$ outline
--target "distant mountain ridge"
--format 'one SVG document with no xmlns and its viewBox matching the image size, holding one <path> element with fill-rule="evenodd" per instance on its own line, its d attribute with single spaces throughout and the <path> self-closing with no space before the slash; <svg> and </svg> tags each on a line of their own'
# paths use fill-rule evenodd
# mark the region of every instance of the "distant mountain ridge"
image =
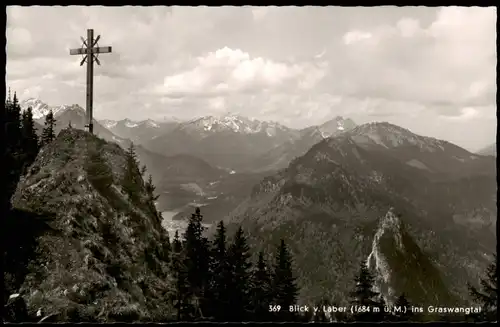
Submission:
<svg viewBox="0 0 500 327">
<path fill-rule="evenodd" d="M 149 119 L 141 121 L 133 121 L 129 119 L 118 120 L 120 121 L 110 120 L 104 120 L 100 121 L 105 127 L 115 134 L 123 138 L 127 138 L 138 144 L 143 144 L 177 127 L 179 123 L 175 121 L 160 122 Z"/>
<path fill-rule="evenodd" d="M 393 287 L 397 296 L 405 292 L 412 303 L 418 303 L 423 306 L 441 303 L 459 303 L 466 293 L 465 282 L 474 281 L 487 262 L 485 255 L 493 252 L 495 247 L 496 197 L 495 158 L 477 156 L 451 143 L 417 135 L 398 126 L 386 123 L 374 123 L 361 125 L 337 136 L 328 138 L 314 145 L 303 155 L 293 160 L 286 169 L 264 179 L 254 187 L 252 194 L 226 218 L 229 230 L 242 223 L 251 236 L 252 246 L 266 250 L 277 238 L 285 238 L 293 251 L 302 292 L 301 299 L 307 303 L 320 294 L 341 301 L 348 297 L 359 262 L 368 258 L 381 287 Z M 404 232 L 397 229 L 385 229 L 383 219 L 391 220 L 390 208 L 394 208 L 395 215 L 405 225 Z M 407 235 L 405 248 L 409 253 L 401 255 L 394 240 L 402 234 Z M 411 265 L 415 284 L 405 276 L 406 264 Z M 425 272 L 432 272 L 432 284 L 417 286 L 426 279 Z M 387 242 L 381 237 L 375 242 L 377 231 L 382 235 L 393 235 Z M 388 271 L 380 270 L 386 262 Z M 423 270 L 415 269 L 420 265 L 427 268 Z"/>
<path fill-rule="evenodd" d="M 176 127 L 144 144 L 147 149 L 163 154 L 191 154 L 204 159 L 214 166 L 218 166 L 238 171 L 244 168 L 250 162 L 263 153 L 282 143 L 297 137 L 299 132 L 278 123 L 261 121 L 247 118 L 233 114 L 220 117 L 208 116 L 181 123 Z"/>
<path fill-rule="evenodd" d="M 497 150 L 496 143 L 494 143 L 482 149 L 477 152 L 478 155 L 493 156 L 495 156 L 496 158 Z"/>
<path fill-rule="evenodd" d="M 357 125 L 349 118 L 345 119 L 340 116 L 338 116 L 318 126 L 311 126 L 298 131 L 293 138 L 269 150 L 255 160 L 255 162 L 250 163 L 249 170 L 262 171 L 282 169 L 286 167 L 295 158 L 303 155 L 315 144 L 326 138 L 339 135 L 354 128 Z"/>
</svg>

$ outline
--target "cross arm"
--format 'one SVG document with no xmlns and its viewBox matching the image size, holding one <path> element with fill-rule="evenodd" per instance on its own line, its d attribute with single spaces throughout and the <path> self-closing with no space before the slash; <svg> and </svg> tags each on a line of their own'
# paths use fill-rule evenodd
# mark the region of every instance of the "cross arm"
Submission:
<svg viewBox="0 0 500 327">
<path fill-rule="evenodd" d="M 106 47 L 97 47 L 91 48 L 91 53 L 111 53 L 112 51 L 112 47 L 110 46 Z M 78 48 L 76 49 L 70 49 L 70 55 L 81 55 L 88 54 L 88 50 L 85 48 Z"/>
</svg>

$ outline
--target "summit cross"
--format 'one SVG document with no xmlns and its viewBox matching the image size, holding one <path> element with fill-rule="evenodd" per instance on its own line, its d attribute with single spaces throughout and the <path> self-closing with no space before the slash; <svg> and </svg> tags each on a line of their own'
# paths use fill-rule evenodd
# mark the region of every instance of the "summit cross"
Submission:
<svg viewBox="0 0 500 327">
<path fill-rule="evenodd" d="M 112 53 L 112 46 L 98 47 L 97 44 L 100 38 L 100 34 L 94 39 L 94 29 L 87 29 L 87 39 L 81 38 L 83 43 L 81 48 L 74 49 L 70 49 L 70 55 L 80 55 L 84 56 L 80 64 L 81 67 L 85 62 L 87 63 L 86 96 L 86 121 L 85 130 L 93 134 L 93 63 L 95 62 L 100 65 L 98 54 L 103 53 Z"/>
</svg>

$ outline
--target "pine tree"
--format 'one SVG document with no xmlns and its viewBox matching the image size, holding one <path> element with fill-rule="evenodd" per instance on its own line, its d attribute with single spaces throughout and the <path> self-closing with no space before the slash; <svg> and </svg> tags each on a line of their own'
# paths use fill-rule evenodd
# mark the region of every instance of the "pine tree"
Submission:
<svg viewBox="0 0 500 327">
<path fill-rule="evenodd" d="M 38 153 L 39 149 L 39 144 L 38 137 L 36 133 L 33 118 L 32 109 L 30 106 L 22 115 L 21 146 L 24 156 L 23 169 L 23 173 L 25 173 L 27 168 L 33 163 Z"/>
<path fill-rule="evenodd" d="M 151 175 L 149 175 L 148 179 L 144 184 L 147 197 L 146 201 L 148 206 L 152 212 L 155 216 L 160 217 L 161 213 L 157 211 L 155 203 L 158 199 L 159 197 L 160 196 L 155 194 L 156 187 L 155 186 Z M 145 171 L 145 166 L 143 166 L 143 167 Z"/>
<path fill-rule="evenodd" d="M 379 306 L 378 298 L 380 294 L 373 290 L 374 282 L 374 278 L 367 267 L 366 262 L 361 262 L 359 274 L 355 279 L 356 285 L 355 290 L 351 294 L 354 298 L 351 304 L 358 309 L 353 317 L 355 321 L 364 321 L 375 322 L 380 320 L 377 315 L 372 312 L 374 306 Z"/>
<path fill-rule="evenodd" d="M 191 215 L 186 231 L 184 235 L 185 263 L 187 270 L 187 278 L 194 302 L 196 313 L 199 318 L 204 319 L 205 317 L 204 313 L 210 305 L 205 298 L 205 294 L 209 287 L 209 253 L 208 240 L 203 236 L 204 228 L 202 224 L 203 217 L 200 212 L 200 208 L 196 208 L 195 213 Z"/>
<path fill-rule="evenodd" d="M 473 286 L 469 284 L 468 286 L 470 295 L 472 296 L 476 303 L 480 304 L 482 308 L 481 314 L 475 315 L 474 319 L 481 321 L 491 321 L 496 320 L 497 316 L 498 297 L 498 293 L 497 264 L 496 265 L 497 257 L 495 253 L 492 263 L 488 267 L 486 271 L 486 276 L 480 279 L 481 290 L 479 290 Z"/>
<path fill-rule="evenodd" d="M 231 274 L 229 282 L 229 289 L 231 290 L 229 298 L 229 305 L 228 309 L 230 321 L 247 321 L 249 317 L 250 301 L 250 296 L 249 285 L 251 278 L 251 266 L 249 248 L 247 241 L 242 228 L 240 225 L 234 236 L 233 241 L 228 250 L 228 259 L 231 271 Z"/>
<path fill-rule="evenodd" d="M 9 96 L 5 103 L 5 120 L 4 124 L 5 140 L 5 150 L 4 166 L 3 168 L 6 173 L 6 181 L 5 185 L 6 191 L 6 201 L 10 204 L 10 199 L 15 191 L 18 182 L 21 175 L 23 164 L 23 158 L 24 156 L 21 145 L 21 109 L 18 102 L 16 93 L 14 93 L 14 98 L 11 99 L 9 89 Z"/>
<path fill-rule="evenodd" d="M 210 272 L 210 294 L 208 295 L 211 301 L 210 315 L 214 317 L 216 321 L 225 321 L 227 317 L 229 302 L 229 282 L 231 277 L 229 268 L 226 241 L 226 229 L 222 220 L 220 221 L 217 228 L 213 243 L 212 241 Z"/>
<path fill-rule="evenodd" d="M 193 310 L 190 304 L 190 299 L 191 295 L 189 291 L 189 287 L 187 279 L 187 270 L 184 264 L 183 249 L 181 240 L 180 240 L 178 231 L 176 231 L 174 237 L 172 248 L 172 253 L 171 264 L 174 277 L 175 286 L 174 305 L 177 311 L 177 319 L 178 321 L 191 319 Z"/>
<path fill-rule="evenodd" d="M 146 193 L 148 196 L 148 201 L 154 204 L 154 202 L 160 197 L 157 195 L 155 195 L 155 192 L 156 188 L 153 182 L 151 174 L 150 176 L 149 174 L 148 179 L 145 184 L 145 189 Z M 145 168 L 145 166 L 142 167 Z"/>
<path fill-rule="evenodd" d="M 138 178 L 139 174 L 138 166 L 138 162 L 133 143 L 132 142 L 126 152 L 125 165 L 122 180 L 122 185 L 123 189 L 128 196 L 131 202 L 136 203 L 138 202 L 141 188 L 142 178 Z"/>
<path fill-rule="evenodd" d="M 283 239 L 282 239 L 278 248 L 277 251 L 275 263 L 272 280 L 272 286 L 274 297 L 273 304 L 281 306 L 280 319 L 293 320 L 296 315 L 294 314 L 289 314 L 288 310 L 289 306 L 297 304 L 298 288 L 292 270 L 292 257 Z"/>
<path fill-rule="evenodd" d="M 382 294 L 379 294 L 376 298 L 374 304 L 372 308 L 374 308 L 373 315 L 375 321 L 383 321 L 390 320 L 391 316 L 390 314 L 386 313 L 384 309 L 387 305 L 385 299 Z M 378 312 L 376 311 L 378 308 Z"/>
<path fill-rule="evenodd" d="M 53 114 L 52 110 L 50 110 L 50 112 L 46 115 L 45 120 L 45 126 L 42 131 L 41 140 L 41 146 L 44 146 L 52 142 L 55 138 L 55 125 L 56 121 Z"/>
<path fill-rule="evenodd" d="M 392 319 L 390 320 L 399 321 L 412 321 L 414 317 L 414 316 L 411 310 L 410 311 L 411 306 L 404 293 L 403 294 L 399 296 L 397 300 L 395 301 L 392 312 Z"/>
<path fill-rule="evenodd" d="M 270 321 L 269 308 L 269 304 L 272 303 L 271 284 L 271 278 L 268 266 L 264 258 L 262 250 L 259 254 L 255 268 L 252 274 L 251 287 L 251 306 L 253 309 L 254 316 L 257 321 Z"/>
<path fill-rule="evenodd" d="M 323 298 L 317 302 L 315 306 L 316 307 L 319 309 L 317 312 L 314 312 L 313 322 L 330 322 L 330 320 L 323 309 L 324 306 L 328 306 L 331 305 L 331 302 L 325 298 Z"/>
</svg>

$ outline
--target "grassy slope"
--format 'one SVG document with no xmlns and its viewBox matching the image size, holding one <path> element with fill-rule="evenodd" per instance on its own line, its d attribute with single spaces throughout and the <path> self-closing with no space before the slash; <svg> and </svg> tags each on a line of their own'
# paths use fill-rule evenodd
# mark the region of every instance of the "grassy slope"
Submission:
<svg viewBox="0 0 500 327">
<path fill-rule="evenodd" d="M 56 321 L 86 320 L 95 321 L 168 320 L 173 310 L 167 299 L 170 288 L 166 246 L 168 238 L 162 229 L 158 218 L 143 204 L 132 205 L 124 196 L 116 184 L 120 177 L 120 168 L 123 164 L 124 151 L 116 145 L 107 143 L 85 132 L 76 129 L 63 131 L 54 142 L 42 150 L 25 180 L 21 181 L 14 199 L 14 205 L 25 210 L 34 210 L 56 216 L 51 225 L 58 233 L 44 234 L 39 238 L 36 259 L 30 263 L 29 272 L 20 290 L 31 314 L 41 309 L 44 315 L 53 315 Z M 97 187 L 89 179 L 85 161 L 89 151 L 98 151 L 112 170 L 114 185 L 105 189 Z"/>
</svg>

